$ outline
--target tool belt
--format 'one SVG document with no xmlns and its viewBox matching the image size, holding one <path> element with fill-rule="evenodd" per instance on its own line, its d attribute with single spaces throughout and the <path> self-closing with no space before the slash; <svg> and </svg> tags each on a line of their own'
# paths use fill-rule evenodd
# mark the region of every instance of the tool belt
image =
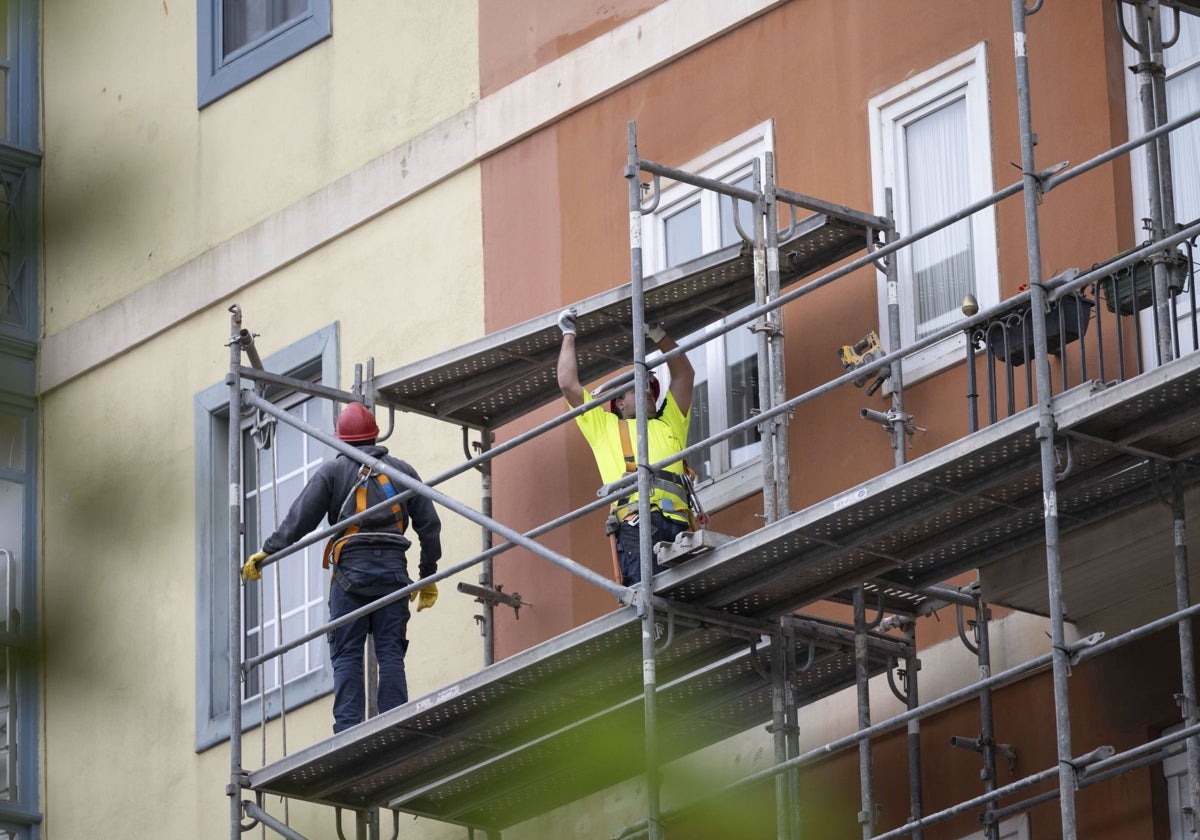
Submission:
<svg viewBox="0 0 1200 840">
<path fill-rule="evenodd" d="M 679 509 L 664 509 L 662 497 L 651 499 L 651 508 L 660 512 L 663 516 L 685 522 L 692 531 L 701 525 L 699 505 L 687 475 L 658 470 L 652 472 L 650 484 L 652 490 L 658 490 L 673 494 L 684 501 L 686 507 Z M 621 523 L 636 519 L 639 513 L 639 502 L 631 495 L 619 499 L 613 503 L 606 525 L 606 534 L 614 533 Z"/>
</svg>

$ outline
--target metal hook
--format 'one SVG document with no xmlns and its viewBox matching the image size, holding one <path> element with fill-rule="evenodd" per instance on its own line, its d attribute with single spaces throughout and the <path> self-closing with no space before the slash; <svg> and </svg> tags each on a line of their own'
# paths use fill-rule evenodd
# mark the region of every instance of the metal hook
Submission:
<svg viewBox="0 0 1200 840">
<path fill-rule="evenodd" d="M 974 655 L 978 655 L 979 651 L 978 647 L 969 640 L 966 636 L 964 624 L 963 604 L 955 604 L 956 613 L 956 621 L 958 636 L 966 648 Z"/>
<path fill-rule="evenodd" d="M 805 664 L 797 669 L 797 673 L 805 673 L 815 664 L 815 657 L 816 645 L 814 640 L 810 639 L 808 643 L 808 651 L 807 660 Z"/>
<path fill-rule="evenodd" d="M 1066 465 L 1062 471 L 1054 473 L 1057 481 L 1061 481 L 1068 477 L 1073 470 L 1075 465 L 1073 454 L 1073 445 L 1071 437 L 1065 439 L 1065 446 L 1067 461 Z"/>
<path fill-rule="evenodd" d="M 786 244 L 795 233 L 797 221 L 796 205 L 788 204 L 790 215 L 790 220 L 787 228 L 778 232 L 777 243 L 780 245 Z"/>
<path fill-rule="evenodd" d="M 656 173 L 652 175 L 652 193 L 650 202 L 646 204 L 639 203 L 639 210 L 642 215 L 646 215 L 654 212 L 657 208 L 661 199 L 660 176 Z"/>
<path fill-rule="evenodd" d="M 666 639 L 661 646 L 655 646 L 654 651 L 656 655 L 666 652 L 671 646 L 673 642 L 675 627 L 675 615 L 672 607 L 668 604 L 666 609 L 667 625 L 667 634 Z M 655 626 L 657 632 L 657 622 Z"/>
<path fill-rule="evenodd" d="M 251 432 L 251 438 L 257 450 L 267 450 L 271 449 L 277 425 L 276 418 L 268 417 L 261 411 L 256 411 L 253 428 Z"/>
<path fill-rule="evenodd" d="M 908 695 L 906 691 L 902 691 L 896 683 L 894 674 L 896 669 L 897 661 L 894 657 L 889 657 L 887 672 L 887 679 L 889 687 L 895 697 L 906 705 L 908 701 Z"/>
</svg>

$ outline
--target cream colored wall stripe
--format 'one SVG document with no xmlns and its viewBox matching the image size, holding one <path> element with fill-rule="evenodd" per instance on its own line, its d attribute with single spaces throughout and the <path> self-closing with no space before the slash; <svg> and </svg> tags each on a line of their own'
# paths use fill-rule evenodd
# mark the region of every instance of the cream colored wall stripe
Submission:
<svg viewBox="0 0 1200 840">
<path fill-rule="evenodd" d="M 669 0 L 513 83 L 405 143 L 151 282 L 111 305 L 42 340 L 39 357 L 39 389 L 43 394 L 147 341 L 194 314 L 218 302 L 531 133 L 786 1 L 782 0 Z"/>
</svg>

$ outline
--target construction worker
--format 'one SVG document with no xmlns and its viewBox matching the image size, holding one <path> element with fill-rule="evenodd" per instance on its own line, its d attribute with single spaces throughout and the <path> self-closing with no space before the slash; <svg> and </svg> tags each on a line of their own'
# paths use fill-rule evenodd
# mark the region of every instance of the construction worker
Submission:
<svg viewBox="0 0 1200 840">
<path fill-rule="evenodd" d="M 333 567 L 329 600 L 330 619 L 336 619 L 411 583 L 405 553 L 412 543 L 403 535 L 410 521 L 420 541 L 419 575 L 422 579 L 435 573 L 441 555 L 440 520 L 430 499 L 416 495 L 345 529 L 330 540 L 325 550 L 324 565 Z M 372 635 L 379 668 L 378 708 L 381 713 L 408 701 L 404 661 L 408 643 L 405 630 L 410 617 L 409 601 L 416 601 L 418 612 L 434 605 L 438 597 L 437 584 L 431 583 L 412 594 L 328 633 L 334 676 L 334 733 L 365 720 L 365 701 L 363 658 L 367 633 Z M 343 454 L 321 465 L 291 507 L 278 530 L 263 542 L 261 550 L 249 557 L 242 569 L 243 580 L 260 580 L 259 563 L 268 555 L 282 550 L 314 530 L 324 517 L 333 524 L 397 495 L 397 490 L 382 473 L 374 471 Z M 387 454 L 387 448 L 375 445 L 380 431 L 372 413 L 361 404 L 351 402 L 337 417 L 336 437 L 361 449 L 366 456 L 377 459 L 419 481 L 419 476 L 410 465 Z"/>
<path fill-rule="evenodd" d="M 576 421 L 592 449 L 603 484 L 610 484 L 635 469 L 637 407 L 632 382 L 627 391 L 609 400 L 609 411 L 595 410 L 576 416 Z M 669 359 L 670 385 L 660 409 L 657 404 L 660 389 L 653 373 L 643 409 L 647 417 L 649 462 L 658 463 L 686 448 L 695 373 L 685 354 Z M 677 534 L 690 529 L 689 489 L 681 460 L 652 475 L 651 504 L 652 543 L 673 540 Z M 615 502 L 606 527 L 613 551 L 614 573 L 628 587 L 641 581 L 639 538 L 639 508 L 636 490 Z M 573 307 L 561 312 L 558 322 L 563 337 L 557 364 L 557 383 L 571 408 L 592 400 L 592 394 L 580 385 L 575 347 L 577 312 Z M 646 336 L 664 353 L 678 346 L 660 326 L 646 326 Z M 663 569 L 654 561 L 654 574 Z"/>
</svg>

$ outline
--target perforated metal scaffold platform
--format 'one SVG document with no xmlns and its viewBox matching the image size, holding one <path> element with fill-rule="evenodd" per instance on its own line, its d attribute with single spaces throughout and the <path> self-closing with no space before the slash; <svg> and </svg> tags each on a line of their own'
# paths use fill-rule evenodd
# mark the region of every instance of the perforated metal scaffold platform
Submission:
<svg viewBox="0 0 1200 840">
<path fill-rule="evenodd" d="M 379 805 L 470 826 L 503 828 L 638 774 L 644 761 L 640 619 L 628 606 L 490 667 L 437 693 L 392 710 L 251 775 L 254 789 L 353 808 Z M 771 716 L 773 659 L 770 638 L 701 624 L 683 616 L 664 617 L 659 629 L 671 639 L 658 659 L 660 754 L 669 760 L 760 724 Z M 794 651 L 801 668 L 796 682 L 800 702 L 808 703 L 854 684 L 853 633 L 816 618 L 797 626 Z M 868 644 L 871 675 L 883 672 L 902 645 L 877 634 Z"/>
<path fill-rule="evenodd" d="M 428 359 L 376 377 L 378 398 L 413 412 L 478 428 L 496 428 L 560 397 L 554 369 L 562 339 L 555 312 L 532 319 Z M 755 301 L 753 253 L 747 245 L 736 244 L 646 278 L 643 286 L 646 323 L 662 323 L 670 335 L 679 339 Z M 631 283 L 588 298 L 575 306 L 579 313 L 576 345 L 581 382 L 592 382 L 628 364 L 633 357 L 631 331 Z M 779 248 L 781 285 L 785 286 L 867 248 L 874 228 L 854 218 L 817 214 L 798 222 L 793 236 Z"/>
<path fill-rule="evenodd" d="M 632 608 L 623 608 L 249 775 L 253 789 L 355 808 L 387 806 L 452 822 L 494 828 L 512 824 L 639 773 L 641 755 L 641 662 L 638 619 Z M 1037 409 L 1030 409 L 656 576 L 655 593 L 677 603 L 726 611 L 750 619 L 779 618 L 867 578 L 917 588 L 984 565 L 1043 539 Z M 1064 474 L 1058 488 L 1059 512 L 1065 531 L 1158 498 L 1167 463 L 1185 463 L 1185 482 L 1196 483 L 1200 473 L 1186 462 L 1200 446 L 1200 354 L 1191 354 L 1129 381 L 1104 387 L 1088 383 L 1054 398 Z M 678 629 L 658 661 L 663 755 L 671 758 L 767 720 L 770 710 L 769 643 L 720 628 L 703 624 Z M 800 705 L 854 683 L 854 659 L 834 645 L 800 683 Z M 580 751 L 601 742 L 595 762 L 580 762 Z M 797 641 L 801 662 L 807 655 L 808 639 Z M 877 652 L 871 664 L 876 672 L 887 665 Z"/>
<path fill-rule="evenodd" d="M 850 584 L 873 578 L 916 590 L 1045 542 L 1037 408 L 1031 408 L 725 545 L 657 577 L 656 592 L 671 599 L 759 618 L 778 616 L 838 593 Z M 1162 497 L 1168 482 L 1166 464 L 1183 463 L 1185 485 L 1200 480 L 1200 470 L 1186 461 L 1200 450 L 1200 357 L 1193 353 L 1133 379 L 1105 387 L 1088 382 L 1053 398 L 1057 445 L 1062 464 L 1057 490 L 1057 510 L 1062 534 Z"/>
</svg>

